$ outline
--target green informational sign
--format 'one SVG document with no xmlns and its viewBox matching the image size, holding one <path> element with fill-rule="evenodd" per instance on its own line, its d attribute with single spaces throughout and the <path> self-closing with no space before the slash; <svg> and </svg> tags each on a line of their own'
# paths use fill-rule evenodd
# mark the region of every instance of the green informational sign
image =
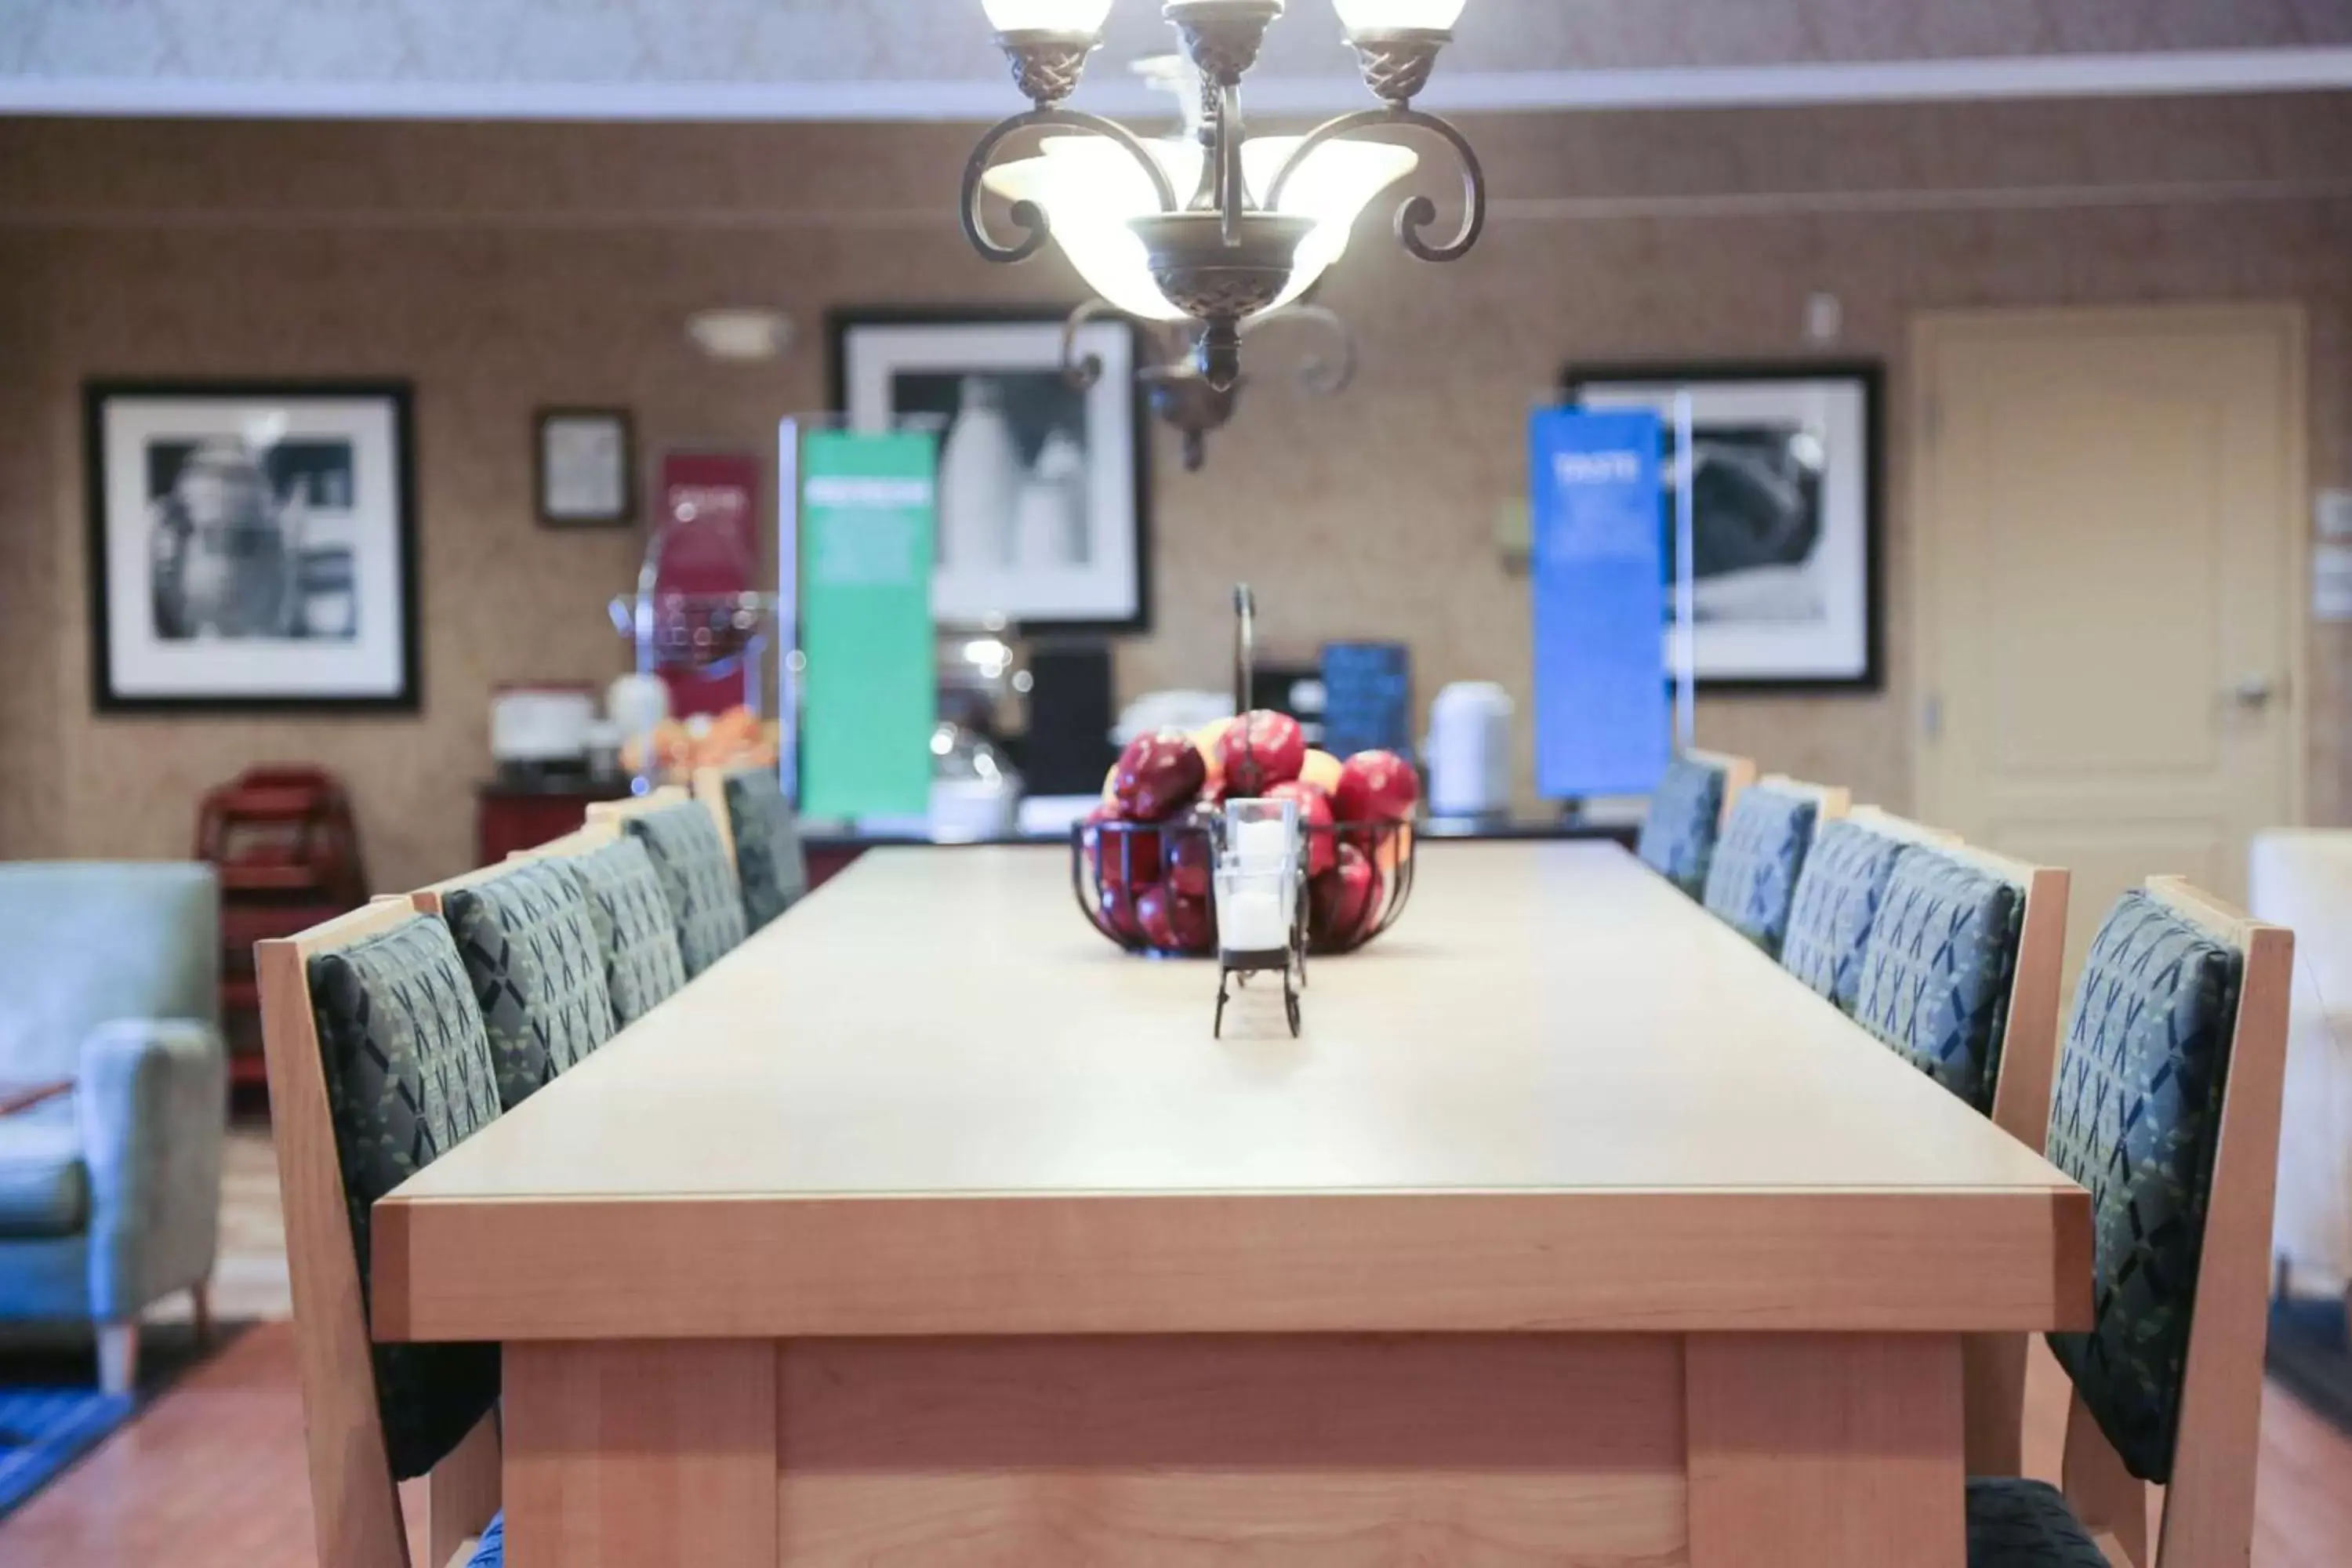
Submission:
<svg viewBox="0 0 2352 1568">
<path fill-rule="evenodd" d="M 935 548 L 937 443 L 930 432 L 871 434 L 830 431 L 807 434 L 801 452 L 803 710 L 801 748 L 803 812 L 814 817 L 925 814 L 929 811 L 937 695 L 931 595 Z"/>
</svg>

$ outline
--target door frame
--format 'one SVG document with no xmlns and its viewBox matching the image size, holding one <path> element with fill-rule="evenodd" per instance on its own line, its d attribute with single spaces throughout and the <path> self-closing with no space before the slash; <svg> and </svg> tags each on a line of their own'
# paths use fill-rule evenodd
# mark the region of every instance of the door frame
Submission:
<svg viewBox="0 0 2352 1568">
<path fill-rule="evenodd" d="M 1911 461 L 1903 489 L 1907 510 L 1914 689 L 1910 724 L 1916 813 L 1930 822 L 1942 820 L 1941 780 L 1933 752 L 1939 738 L 1927 735 L 1927 703 L 1937 696 L 1940 681 L 1939 637 L 1933 578 L 1942 522 L 1936 515 L 1937 474 L 1942 449 L 1934 399 L 1939 351 L 1948 338 L 1990 326 L 2025 329 L 2042 336 L 2081 334 L 2137 323 L 2168 326 L 2192 324 L 2276 333 L 2284 344 L 2286 423 L 2282 456 L 2290 477 L 2287 502 L 2273 524 L 2284 531 L 2290 591 L 2285 610 L 2285 806 L 2282 826 L 2303 826 L 2307 813 L 2309 749 L 2307 697 L 2313 679 L 2310 616 L 2312 525 L 2309 518 L 2314 482 L 2310 458 L 2309 348 L 2306 313 L 2300 302 L 2189 302 L 2104 306 L 1969 309 L 1925 311 L 1915 316 L 1910 328 L 1910 361 L 1903 397 Z"/>
</svg>

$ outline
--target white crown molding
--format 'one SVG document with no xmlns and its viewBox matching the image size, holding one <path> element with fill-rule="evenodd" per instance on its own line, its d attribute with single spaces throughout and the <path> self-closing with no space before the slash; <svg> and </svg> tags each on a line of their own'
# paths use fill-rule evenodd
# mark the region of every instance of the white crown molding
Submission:
<svg viewBox="0 0 2352 1568">
<path fill-rule="evenodd" d="M 572 82 L 55 78 L 0 77 L 0 115 L 220 118 L 602 120 L 656 121 L 990 121 L 1017 110 L 1019 100 L 1001 79 L 776 82 Z M 1432 85 L 1425 106 L 1454 112 L 1831 104 L 2002 99 L 2262 93 L 2352 89 L 2352 47 L 2263 49 L 1749 67 L 1460 73 Z M 1323 114 L 1364 107 L 1366 94 L 1351 78 L 1273 78 L 1249 83 L 1249 105 L 1260 114 Z M 1098 112 L 1157 117 L 1166 111 L 1166 96 L 1139 81 L 1112 77 L 1088 84 L 1077 102 Z"/>
</svg>

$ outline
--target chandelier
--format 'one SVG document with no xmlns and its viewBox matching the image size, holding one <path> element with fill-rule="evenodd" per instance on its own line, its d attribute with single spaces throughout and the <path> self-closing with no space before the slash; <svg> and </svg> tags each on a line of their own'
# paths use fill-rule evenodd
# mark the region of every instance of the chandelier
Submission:
<svg viewBox="0 0 2352 1568">
<path fill-rule="evenodd" d="M 1018 263 L 1054 241 L 1104 300 L 1139 320 L 1194 327 L 1194 366 L 1208 393 L 1228 394 L 1239 384 L 1242 333 L 1251 323 L 1296 303 L 1343 253 L 1359 214 L 1418 164 L 1414 152 L 1381 138 L 1408 128 L 1431 133 L 1453 150 L 1462 164 L 1465 208 L 1458 234 L 1440 243 L 1424 237 L 1438 210 L 1426 195 L 1411 196 L 1397 212 L 1396 231 L 1406 250 L 1424 261 L 1455 261 L 1476 245 L 1486 216 L 1485 176 L 1468 140 L 1445 120 L 1412 109 L 1466 0 L 1334 0 L 1367 85 L 1385 107 L 1340 115 L 1300 137 L 1249 137 L 1244 127 L 1239 89 L 1285 0 L 1168 0 L 1163 9 L 1202 79 L 1200 128 L 1192 139 L 1147 142 L 1114 121 L 1066 107 L 1099 41 L 1111 0 L 982 0 L 1019 88 L 1034 107 L 992 127 L 975 146 L 965 174 L 961 212 L 967 238 L 991 262 Z M 1019 238 L 1003 244 L 988 232 L 982 197 L 992 192 L 1007 199 Z M 996 167 L 995 156 L 1014 136 L 1044 132 L 1035 156 Z"/>
</svg>

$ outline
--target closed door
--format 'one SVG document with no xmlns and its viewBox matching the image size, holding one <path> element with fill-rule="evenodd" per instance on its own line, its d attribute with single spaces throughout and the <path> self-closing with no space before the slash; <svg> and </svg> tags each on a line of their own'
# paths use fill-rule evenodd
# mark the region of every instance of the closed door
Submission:
<svg viewBox="0 0 2352 1568">
<path fill-rule="evenodd" d="M 1954 315 L 1926 320 L 1918 331 L 1919 579 L 1926 741 L 1920 752 L 1923 815 L 1996 850 L 2073 869 L 2070 973 L 2116 898 L 2153 873 L 2179 873 L 2231 899 L 2242 899 L 2249 834 L 2300 815 L 2302 519 L 2305 491 L 2301 319 L 2289 308 L 2219 308 Z"/>
</svg>

